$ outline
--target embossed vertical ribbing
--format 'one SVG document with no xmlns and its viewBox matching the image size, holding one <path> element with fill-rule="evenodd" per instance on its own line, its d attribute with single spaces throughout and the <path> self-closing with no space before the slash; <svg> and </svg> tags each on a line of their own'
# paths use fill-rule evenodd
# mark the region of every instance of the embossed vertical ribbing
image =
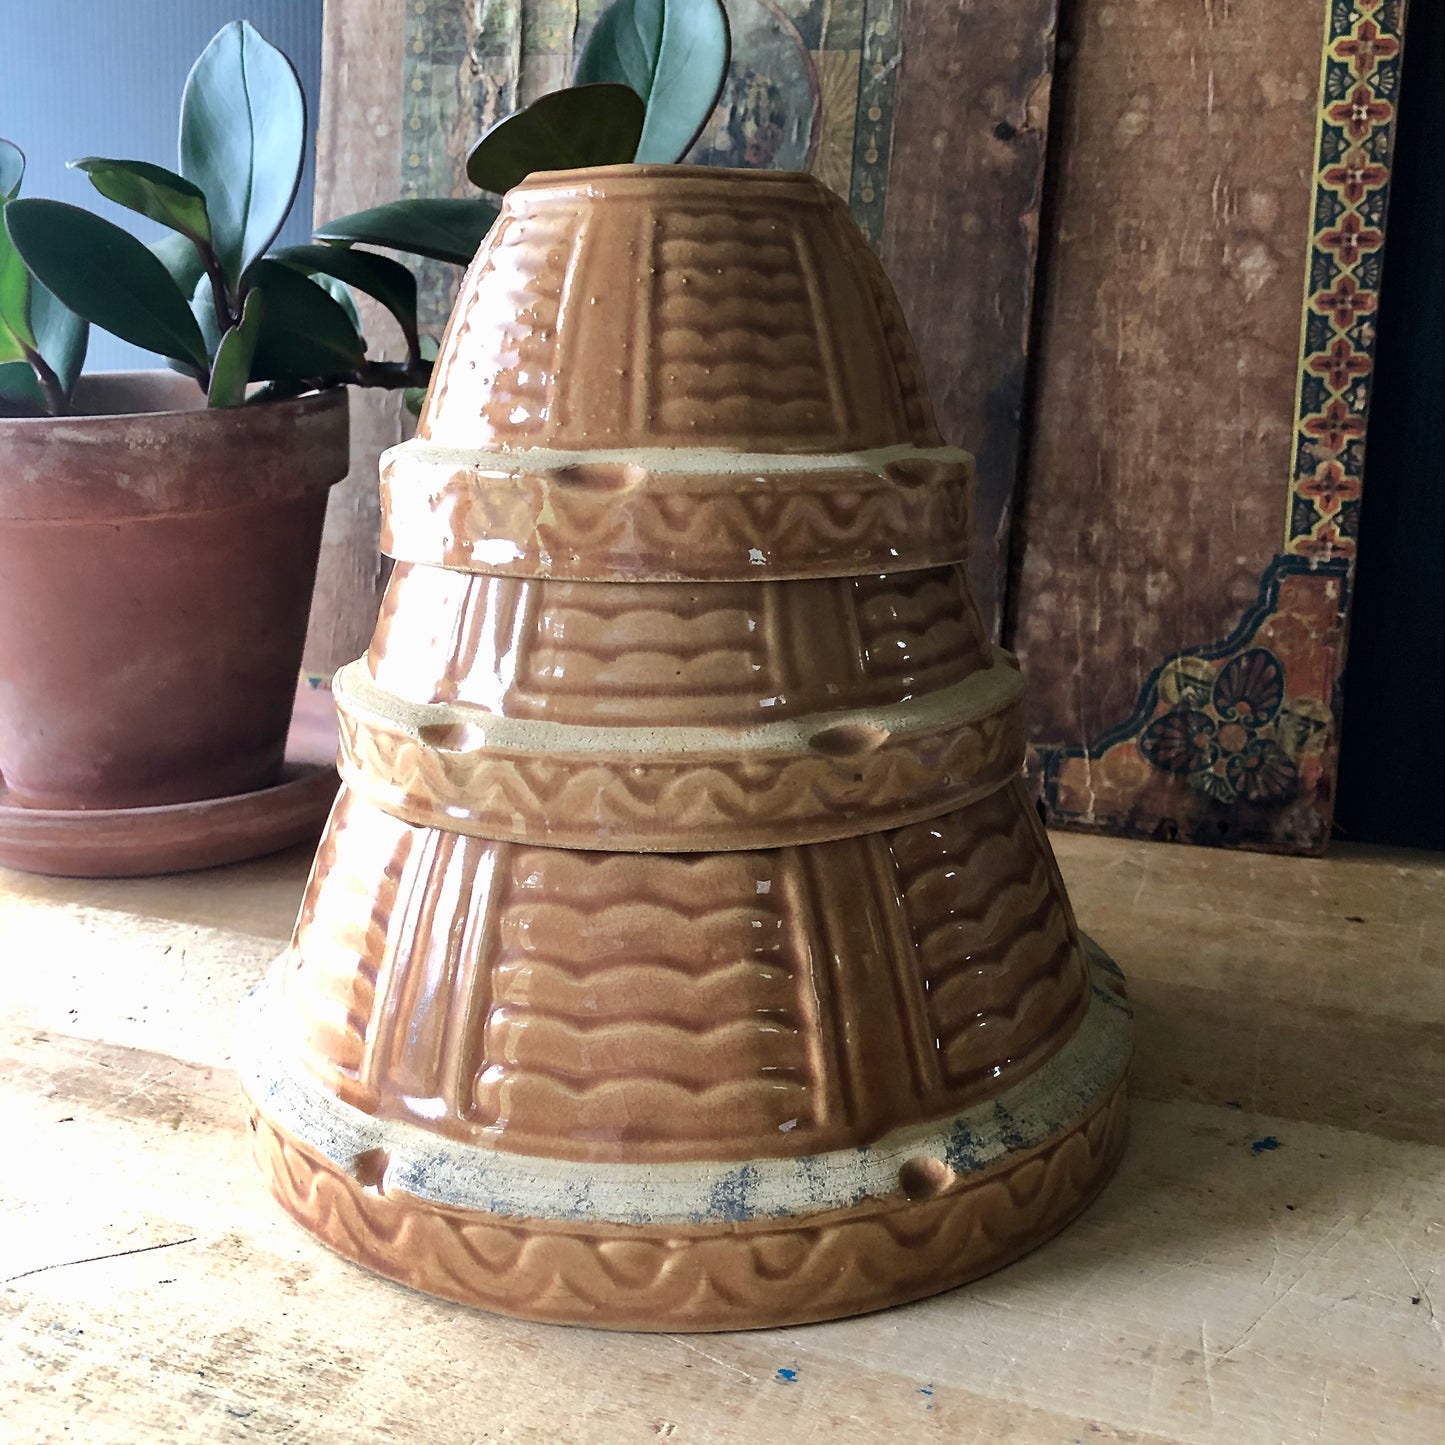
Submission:
<svg viewBox="0 0 1445 1445">
<path fill-rule="evenodd" d="M 937 445 L 939 435 L 921 362 L 893 288 L 882 266 L 869 248 L 849 248 L 849 254 L 862 273 L 882 323 L 884 338 L 900 392 L 909 434 L 919 446 Z M 846 209 L 840 204 L 833 209 L 834 225 L 844 229 L 848 226 Z"/>
<path fill-rule="evenodd" d="M 574 208 L 552 208 L 505 216 L 494 228 L 485 250 L 474 263 L 466 295 L 465 317 L 444 339 L 428 401 L 418 427 L 418 436 L 446 445 L 483 436 L 537 442 L 556 431 L 552 410 L 557 377 L 558 322 L 565 283 L 570 273 L 579 218 Z"/>
<path fill-rule="evenodd" d="M 478 1122 L 475 1094 L 476 1081 L 485 1067 L 486 1024 L 494 1002 L 493 964 L 497 953 L 497 934 L 501 913 L 501 903 L 515 848 L 504 841 L 488 846 L 473 842 L 476 857 L 472 898 L 466 915 L 459 947 L 463 965 L 457 978 L 461 988 L 449 1022 L 445 1051 L 447 1118 L 473 1126 Z"/>
<path fill-rule="evenodd" d="M 363 1065 L 373 1017 L 379 968 L 393 947 L 391 941 L 400 918 L 397 905 L 401 881 L 409 872 L 412 849 L 423 832 L 366 806 L 343 787 L 321 841 L 288 956 L 282 982 L 300 1058 L 308 1069 L 346 1101 L 366 1109 L 374 1108 L 377 1096 L 362 1084 Z"/>
<path fill-rule="evenodd" d="M 479 862 L 491 850 L 453 835 L 441 834 L 436 848 L 424 858 L 425 876 L 418 879 L 420 899 L 412 945 L 389 974 L 387 995 L 378 1012 L 372 1082 L 379 1095 L 384 1113 L 391 1098 L 406 1100 L 406 1111 L 445 1119 L 456 1114 L 458 1096 L 448 1087 L 447 1044 L 462 971 L 464 922 L 470 915 L 473 885 Z"/>
<path fill-rule="evenodd" d="M 817 1121 L 832 1131 L 842 1128 L 851 1132 L 855 1126 L 856 1112 L 847 1074 L 836 1065 L 843 1047 L 846 1022 L 841 1017 L 827 935 L 823 926 L 820 897 L 811 866 L 817 850 L 798 847 L 785 850 L 788 866 L 780 874 L 787 914 L 793 921 L 800 962 L 800 993 L 807 1001 L 810 1036 L 807 1045 L 817 1086 L 814 1110 Z"/>
<path fill-rule="evenodd" d="M 418 941 L 430 943 L 435 902 L 434 889 L 438 860 L 449 858 L 456 836 L 429 828 L 421 833 L 415 848 L 410 849 L 397 891 L 398 925 L 389 934 L 387 947 L 378 965 L 372 1014 L 358 1080 L 367 1097 L 378 1100 L 383 1093 L 389 1059 L 397 1033 L 406 979 L 416 958 Z"/>
<path fill-rule="evenodd" d="M 861 840 L 866 854 L 869 881 L 876 899 L 876 910 L 884 935 L 880 964 L 886 970 L 891 990 L 893 1011 L 905 1048 L 915 1100 L 932 1103 L 942 1095 L 942 1085 L 938 1052 L 924 1002 L 913 935 L 910 928 L 893 857 L 886 835 L 873 835 Z"/>
</svg>

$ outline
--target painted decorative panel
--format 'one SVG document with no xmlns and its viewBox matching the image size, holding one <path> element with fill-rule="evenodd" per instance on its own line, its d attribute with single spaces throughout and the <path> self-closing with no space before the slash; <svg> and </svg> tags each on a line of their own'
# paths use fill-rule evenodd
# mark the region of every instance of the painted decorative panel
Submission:
<svg viewBox="0 0 1445 1445">
<path fill-rule="evenodd" d="M 1323 848 L 1331 827 L 1346 624 L 1357 535 L 1403 21 L 1403 0 L 1209 0 L 1200 8 L 1078 0 L 1073 13 L 1036 401 L 1012 639 L 1031 677 L 1031 731 L 1043 799 L 1052 822 L 1139 836 L 1309 852 Z"/>
</svg>

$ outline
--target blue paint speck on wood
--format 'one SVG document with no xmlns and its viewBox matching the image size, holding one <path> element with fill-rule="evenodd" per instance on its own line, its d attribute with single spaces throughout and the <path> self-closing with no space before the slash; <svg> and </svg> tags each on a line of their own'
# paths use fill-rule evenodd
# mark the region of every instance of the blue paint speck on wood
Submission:
<svg viewBox="0 0 1445 1445">
<path fill-rule="evenodd" d="M 777 1378 L 785 1383 L 793 1383 L 797 1381 L 798 1373 L 797 1369 L 786 1367 L 780 1367 L 777 1371 Z"/>
<path fill-rule="evenodd" d="M 1271 1135 L 1254 1140 L 1250 1144 L 1251 1152 L 1256 1155 L 1263 1152 L 1275 1150 L 1281 1148 L 1281 1143 L 1276 1137 Z"/>
</svg>

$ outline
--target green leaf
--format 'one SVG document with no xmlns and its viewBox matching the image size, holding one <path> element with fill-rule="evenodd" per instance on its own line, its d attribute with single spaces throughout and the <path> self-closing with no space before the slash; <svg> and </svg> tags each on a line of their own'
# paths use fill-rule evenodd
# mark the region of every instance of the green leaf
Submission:
<svg viewBox="0 0 1445 1445">
<path fill-rule="evenodd" d="M 31 279 L 28 270 L 3 228 L 0 228 L 0 364 L 25 359 L 27 348 L 34 349 L 35 341 L 29 318 Z M 0 215 L 6 213 L 15 202 L 7 202 L 0 206 Z"/>
<path fill-rule="evenodd" d="M 204 193 L 217 254 L 231 286 L 238 286 L 243 272 L 273 241 L 292 206 L 300 180 L 306 133 L 305 103 L 301 85 L 289 60 L 246 21 L 232 21 L 217 33 L 193 66 L 183 92 L 180 137 L 180 171 Z"/>
<path fill-rule="evenodd" d="M 6 369 L 9 379 L 0 390 L 0 401 L 16 402 L 46 410 L 49 404 L 34 375 L 30 356 L 37 352 L 58 376 L 67 399 L 73 390 L 85 356 L 89 332 L 88 323 L 60 303 L 50 291 L 30 274 L 4 227 L 0 223 L 0 368 Z M 30 380 L 8 369 L 18 365 Z M 7 209 L 9 203 L 0 199 L 0 213 Z"/>
<path fill-rule="evenodd" d="M 128 232 L 78 207 L 42 198 L 10 201 L 4 208 L 4 222 L 10 238 L 31 273 L 70 309 L 92 323 L 144 349 L 191 364 L 204 373 L 209 363 L 203 339 L 184 297 L 160 260 Z"/>
<path fill-rule="evenodd" d="M 176 233 L 168 233 L 149 245 L 149 249 L 163 264 L 183 295 L 190 296 L 194 294 L 198 282 L 205 273 L 204 264 L 194 244 L 186 236 Z"/>
<path fill-rule="evenodd" d="M 70 167 L 84 171 L 98 191 L 109 199 L 169 227 L 195 242 L 210 245 L 211 229 L 203 193 L 191 182 L 169 170 L 146 162 L 87 157 L 68 162 Z"/>
<path fill-rule="evenodd" d="M 43 414 L 47 411 L 46 399 L 29 364 L 21 360 L 0 364 L 0 415 L 22 415 Z"/>
<path fill-rule="evenodd" d="M 12 199 L 18 192 L 25 170 L 26 160 L 23 151 L 11 141 L 0 137 L 0 201 Z"/>
<path fill-rule="evenodd" d="M 364 352 L 367 346 L 362 320 L 352 291 L 346 284 L 328 275 L 307 273 L 312 283 L 319 286 L 341 306 L 356 332 Z"/>
<path fill-rule="evenodd" d="M 553 92 L 492 126 L 474 145 L 467 159 L 467 176 L 481 189 L 502 194 L 537 171 L 562 170 L 629 162 L 634 158 L 644 125 L 646 108 L 641 96 L 624 84 L 591 84 Z"/>
<path fill-rule="evenodd" d="M 244 403 L 265 309 L 264 297 L 259 287 L 253 287 L 247 295 L 239 322 L 222 337 L 216 351 L 208 394 L 208 407 L 233 407 Z"/>
<path fill-rule="evenodd" d="M 406 340 L 409 355 L 415 355 L 417 339 L 417 287 L 415 277 L 407 267 L 386 257 L 349 248 L 312 244 L 284 248 L 273 253 L 270 258 L 308 274 L 319 273 L 369 295 L 386 307 L 396 318 Z"/>
<path fill-rule="evenodd" d="M 722 0 L 618 0 L 599 17 L 575 70 L 574 86 L 608 82 L 626 84 L 646 101 L 646 120 L 634 156 L 638 162 L 676 162 L 691 149 L 715 108 L 725 80 L 731 53 L 730 29 Z"/>
<path fill-rule="evenodd" d="M 204 275 L 196 282 L 189 300 L 189 308 L 200 331 L 207 356 L 213 361 L 222 339 L 221 324 L 216 314 L 213 291 L 209 278 Z"/>
<path fill-rule="evenodd" d="M 88 322 L 65 305 L 45 286 L 32 278 L 30 305 L 30 321 L 36 340 L 36 348 L 60 380 L 67 399 L 71 396 L 83 365 L 88 346 L 90 326 Z"/>
<path fill-rule="evenodd" d="M 425 399 L 427 388 L 421 387 L 408 387 L 403 390 L 403 402 L 407 410 L 414 416 L 419 416 Z M 419 359 L 431 363 L 435 361 L 439 351 L 439 341 L 434 335 L 426 334 L 419 338 L 418 351 Z"/>
<path fill-rule="evenodd" d="M 339 218 L 315 230 L 318 240 L 345 245 L 362 243 L 465 266 L 470 263 L 499 212 L 491 203 L 470 199 L 439 198 L 397 201 Z"/>
<path fill-rule="evenodd" d="M 253 270 L 253 284 L 264 289 L 267 300 L 251 370 L 252 380 L 302 380 L 336 378 L 361 368 L 365 359 L 361 340 L 342 306 L 306 276 L 278 262 L 263 259 Z"/>
</svg>

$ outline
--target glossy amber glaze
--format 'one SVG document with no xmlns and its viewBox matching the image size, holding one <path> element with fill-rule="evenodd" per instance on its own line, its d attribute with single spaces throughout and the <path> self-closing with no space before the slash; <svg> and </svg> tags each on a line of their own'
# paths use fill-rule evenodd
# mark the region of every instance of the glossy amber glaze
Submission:
<svg viewBox="0 0 1445 1445">
<path fill-rule="evenodd" d="M 960 681 L 992 662 L 992 652 L 958 566 L 876 576 L 781 582 L 609 584 L 527 580 L 465 573 L 398 563 L 389 585 L 368 656 L 370 675 L 383 687 L 415 701 L 462 703 L 509 717 L 576 723 L 737 725 L 873 704 L 894 704 Z"/>
<path fill-rule="evenodd" d="M 1089 994 L 1077 937 L 1036 817 L 1015 783 L 965 810 L 901 830 L 801 848 L 646 856 L 529 847 L 410 826 L 343 794 L 317 862 L 329 879 L 385 882 L 374 914 L 344 885 L 309 894 L 282 987 L 300 1029 L 292 1047 L 320 1082 L 356 1107 L 505 1149 L 589 1159 L 718 1158 L 833 1149 L 867 1142 L 898 1126 L 954 1112 L 1035 1067 L 1066 1039 Z"/>
<path fill-rule="evenodd" d="M 283 1204 L 329 1243 L 423 1289 L 540 1318 L 659 1328 L 737 1327 L 811 1318 L 908 1299 L 1004 1262 L 1064 1222 L 1101 1184 L 1121 1145 L 1128 1022 L 1119 979 L 1078 933 L 1044 834 L 1022 786 L 1021 680 L 1012 659 L 990 646 L 963 577 L 971 459 L 941 444 L 894 295 L 840 202 L 807 177 L 628 166 L 536 178 L 516 190 L 463 283 L 416 439 L 383 458 L 384 543 L 398 560 L 367 656 L 337 674 L 343 790 L 318 854 L 294 938 L 255 1006 L 264 1034 L 246 1065 L 262 1166 Z"/>
</svg>

